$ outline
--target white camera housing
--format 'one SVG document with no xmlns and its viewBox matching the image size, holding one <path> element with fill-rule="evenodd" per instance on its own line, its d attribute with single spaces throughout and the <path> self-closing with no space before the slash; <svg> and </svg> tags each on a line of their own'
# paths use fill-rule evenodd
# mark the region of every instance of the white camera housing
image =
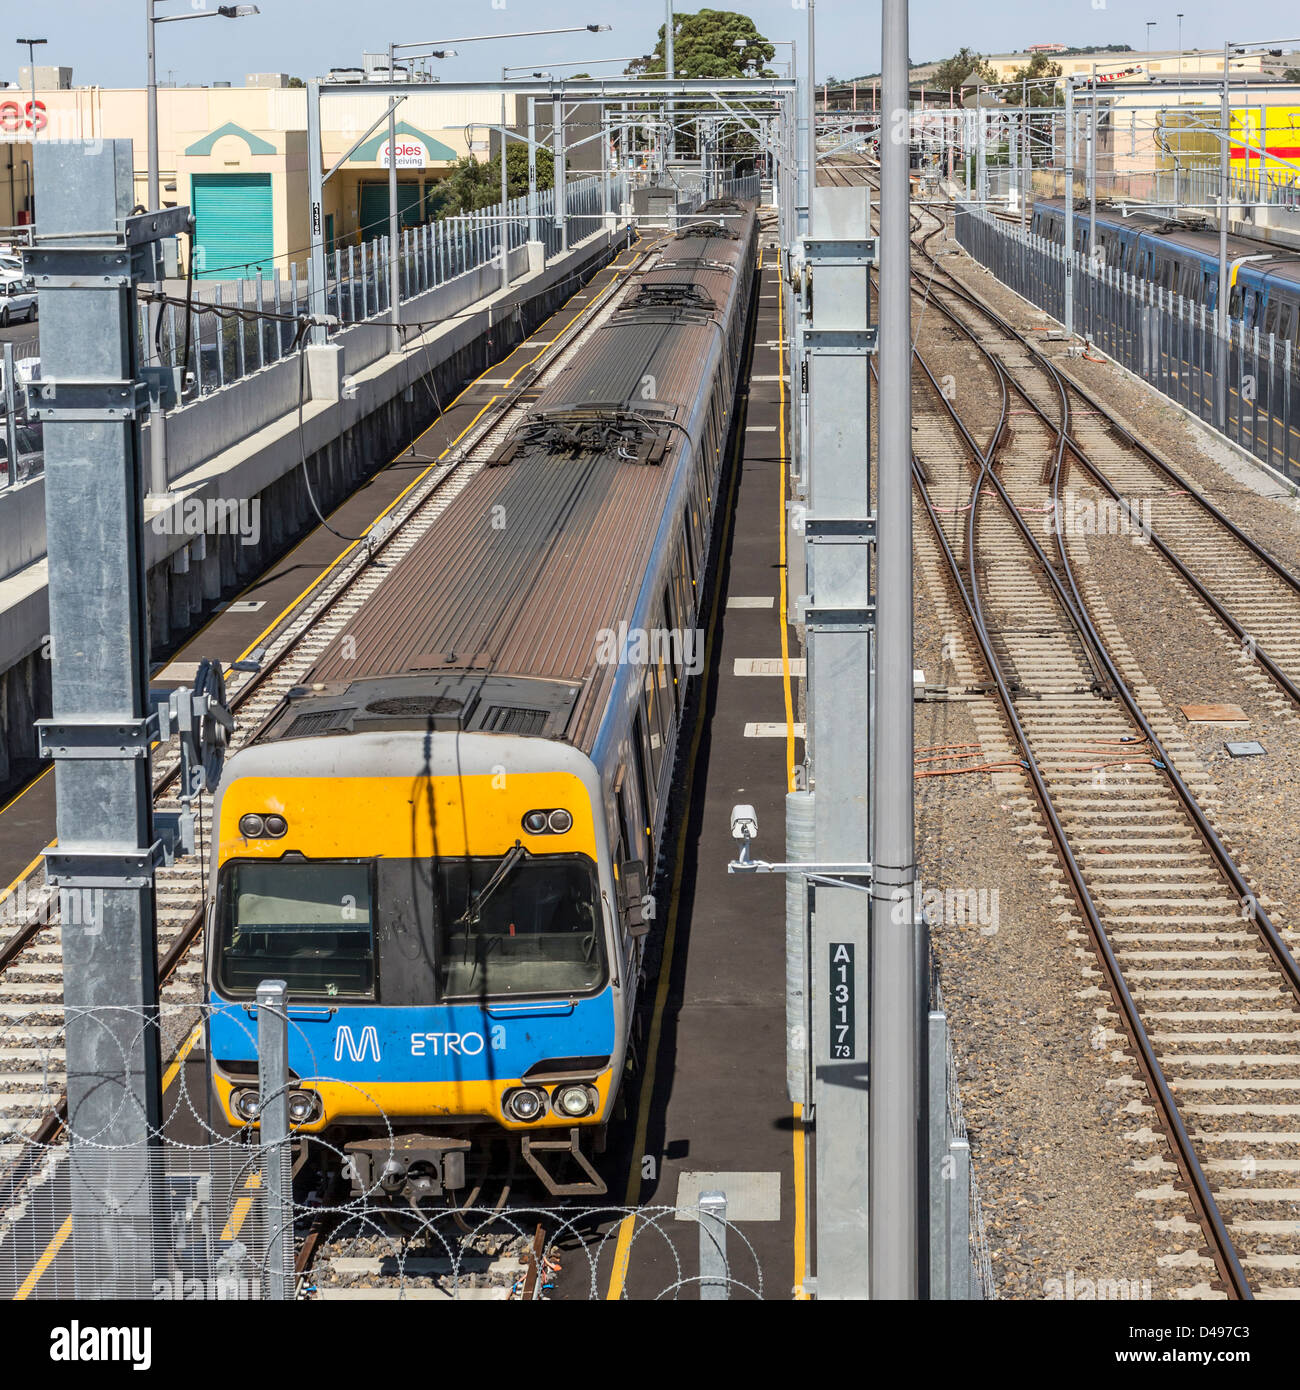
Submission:
<svg viewBox="0 0 1300 1390">
<path fill-rule="evenodd" d="M 757 838 L 757 816 L 753 805 L 740 804 L 733 807 L 731 814 L 731 833 L 734 839 L 741 840 Z"/>
</svg>

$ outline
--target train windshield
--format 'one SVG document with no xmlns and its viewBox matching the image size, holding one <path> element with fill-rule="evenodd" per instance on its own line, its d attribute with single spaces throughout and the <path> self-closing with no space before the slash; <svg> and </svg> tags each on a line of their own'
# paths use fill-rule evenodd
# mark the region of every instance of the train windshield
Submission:
<svg viewBox="0 0 1300 1390">
<path fill-rule="evenodd" d="M 286 860 L 229 862 L 222 870 L 218 892 L 215 984 L 226 995 L 251 995 L 263 979 L 284 978 L 291 997 L 364 998 L 392 1005 L 422 1005 L 444 1000 L 586 994 L 600 990 L 607 978 L 599 892 L 593 863 L 583 855 L 531 855 L 518 846 L 502 856 L 425 860 L 382 858 L 368 862 Z"/>
<path fill-rule="evenodd" d="M 218 983 L 231 994 L 251 994 L 263 979 L 285 979 L 291 996 L 373 996 L 375 981 L 371 864 L 362 862 L 248 861 L 229 864 L 223 874 L 219 908 Z"/>
<path fill-rule="evenodd" d="M 531 856 L 511 850 L 502 859 L 439 860 L 435 873 L 437 949 L 436 954 L 440 997 L 449 998 L 589 993 L 604 983 L 605 973 L 600 908 L 591 862 L 579 856 Z"/>
</svg>

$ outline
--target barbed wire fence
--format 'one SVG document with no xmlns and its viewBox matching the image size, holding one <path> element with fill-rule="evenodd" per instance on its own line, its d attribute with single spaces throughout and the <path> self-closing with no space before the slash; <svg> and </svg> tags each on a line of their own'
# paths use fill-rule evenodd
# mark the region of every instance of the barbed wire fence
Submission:
<svg viewBox="0 0 1300 1390">
<path fill-rule="evenodd" d="M 706 1190 L 695 1204 L 637 1206 L 559 1199 L 554 1205 L 515 1200 L 474 1200 L 482 1185 L 470 1185 L 468 1204 L 402 1204 L 384 1188 L 384 1141 L 369 1174 L 355 1177 L 354 1154 L 288 1120 L 290 1100 L 311 1087 L 351 1088 L 357 1110 L 369 1107 L 375 1120 L 366 1129 L 387 1135 L 387 1159 L 401 1161 L 398 1130 L 364 1089 L 319 1067 L 311 1075 L 289 1073 L 287 1043 L 292 1030 L 315 1062 L 307 1033 L 286 1007 L 170 1004 L 137 1021 L 139 1031 L 156 1030 L 165 1069 L 162 1114 L 146 1145 L 119 1149 L 101 1141 L 127 1107 L 140 1108 L 126 1067 L 139 1039 L 122 1028 L 123 1009 L 59 1009 L 62 1024 L 96 1028 L 106 1041 L 97 1075 L 79 1079 L 77 1093 L 98 1098 L 97 1123 L 80 1129 L 65 1090 L 62 1030 L 43 1014 L 25 1030 L 21 1088 L 0 1092 L 0 1298 L 12 1299 L 272 1300 L 605 1298 L 613 1266 L 636 1264 L 634 1293 L 620 1277 L 621 1297 L 660 1299 L 763 1298 L 765 1274 L 753 1245 L 727 1214 L 727 1195 Z M 202 1048 L 218 1015 L 227 1030 L 233 1022 L 258 1064 L 258 1118 L 232 1129 L 211 1092 Z M 327 1171 L 352 1176 L 352 1193 L 324 1189 L 319 1179 Z M 65 1126 L 54 1138 L 43 1137 L 40 1120 L 62 1106 Z"/>
</svg>

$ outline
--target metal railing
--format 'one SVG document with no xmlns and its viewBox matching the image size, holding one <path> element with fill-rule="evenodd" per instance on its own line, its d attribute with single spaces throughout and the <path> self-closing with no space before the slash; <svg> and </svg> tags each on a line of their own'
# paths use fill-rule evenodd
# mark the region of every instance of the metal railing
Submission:
<svg viewBox="0 0 1300 1390">
<path fill-rule="evenodd" d="M 976 1177 L 960 1097 L 950 1035 L 937 976 L 932 978 L 932 1005 L 928 1016 L 930 1296 L 932 1300 L 991 1300 L 997 1298 L 978 1182 Z"/>
<path fill-rule="evenodd" d="M 499 204 L 401 229 L 397 262 L 400 304 L 487 264 L 500 264 L 503 238 L 512 252 L 533 239 L 541 240 L 547 261 L 558 255 L 562 244 L 574 245 L 601 229 L 605 207 L 599 175 L 568 182 L 564 234 L 556 217 L 554 188 Z M 209 394 L 285 357 L 298 339 L 297 317 L 310 305 L 310 277 L 300 277 L 295 263 L 287 273 L 194 285 L 194 300 L 219 312 L 191 315 L 186 401 Z M 373 320 L 390 312 L 389 237 L 384 235 L 328 253 L 327 312 L 338 320 L 338 329 Z M 177 368 L 185 351 L 186 309 L 171 302 L 165 306 L 158 332 L 159 362 Z M 610 174 L 607 210 L 615 217 L 628 196 L 626 174 Z M 148 305 L 140 306 L 142 342 L 148 342 Z"/>
<path fill-rule="evenodd" d="M 1215 384 L 1219 339 L 1212 310 L 1115 267 L 1093 267 L 1077 255 L 1074 262 L 1074 332 L 1212 427 L 1220 428 L 1215 417 Z M 1292 342 L 1233 318 L 1228 323 L 1223 434 L 1294 484 L 1300 484 L 1300 383 L 1297 379 L 1298 355 Z M 1006 224 L 980 210 L 959 209 L 956 218 L 956 240 L 1013 291 L 1059 320 L 1064 314 L 1065 267 L 1063 246 Z"/>
<path fill-rule="evenodd" d="M 34 477 L 44 472 L 43 431 L 40 423 L 29 419 L 22 384 L 29 379 L 30 367 L 24 371 L 24 363 L 31 364 L 36 360 L 35 339 L 16 344 L 8 341 L 3 346 L 2 364 L 3 382 L 0 391 L 0 489 Z"/>
</svg>

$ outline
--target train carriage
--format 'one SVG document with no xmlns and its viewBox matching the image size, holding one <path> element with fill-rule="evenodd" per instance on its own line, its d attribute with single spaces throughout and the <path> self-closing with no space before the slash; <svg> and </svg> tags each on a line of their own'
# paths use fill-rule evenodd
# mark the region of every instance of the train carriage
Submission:
<svg viewBox="0 0 1300 1390">
<path fill-rule="evenodd" d="M 1132 210 L 1126 215 L 1110 206 L 1098 209 L 1096 220 L 1099 262 L 1161 287 L 1213 312 L 1218 298 L 1219 244 L 1217 231 L 1183 226 L 1163 218 Z M 1300 254 L 1289 248 L 1233 235 L 1228 238 L 1229 315 L 1244 321 L 1247 331 L 1254 328 L 1300 346 Z M 1039 199 L 1034 206 L 1032 231 L 1059 245 L 1064 243 L 1064 208 L 1062 199 Z M 1089 211 L 1077 208 L 1074 221 L 1075 250 L 1083 258 L 1089 254 Z"/>
<path fill-rule="evenodd" d="M 553 1194 L 604 1191 L 593 1163 L 623 1078 L 639 978 L 688 682 L 702 668 L 702 600 L 753 285 L 757 229 L 751 204 L 705 204 L 696 223 L 672 238 L 518 426 L 411 548 L 254 743 L 229 758 L 218 790 L 207 959 L 210 1076 L 218 1100 L 236 1126 L 256 1118 L 256 1058 L 246 1011 L 261 979 L 288 982 L 292 1119 L 301 1130 L 331 1134 L 357 1190 L 415 1199 L 460 1193 L 500 1150 L 521 1158 Z"/>
</svg>

